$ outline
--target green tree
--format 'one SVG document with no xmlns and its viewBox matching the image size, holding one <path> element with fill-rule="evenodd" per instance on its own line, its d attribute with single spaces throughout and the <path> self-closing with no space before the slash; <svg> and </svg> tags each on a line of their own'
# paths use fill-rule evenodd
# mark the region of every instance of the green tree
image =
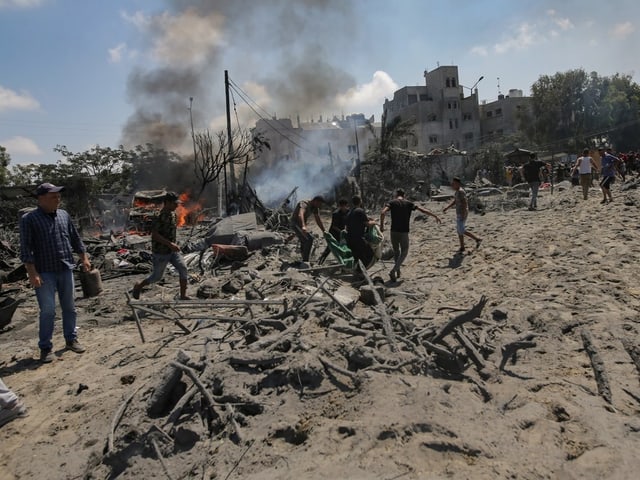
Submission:
<svg viewBox="0 0 640 480">
<path fill-rule="evenodd" d="M 381 162 L 383 167 L 389 167 L 392 156 L 390 154 L 392 148 L 400 146 L 403 141 L 410 137 L 415 137 L 414 127 L 416 122 L 412 119 L 403 121 L 399 115 L 387 124 L 384 117 L 382 123 L 382 128 L 379 137 L 375 137 L 375 131 L 372 125 L 368 123 L 370 130 L 374 135 L 375 141 L 371 143 L 369 149 L 364 156 L 368 161 L 377 162 Z"/>
<path fill-rule="evenodd" d="M 0 144 L 0 185 L 4 185 L 7 184 L 9 172 L 8 169 L 11 159 L 9 153 L 5 150 L 7 149 Z"/>
<path fill-rule="evenodd" d="M 588 77 L 583 70 L 579 69 L 563 73 L 557 73 L 553 76 L 543 75 L 532 85 L 532 104 L 533 120 L 529 126 L 529 134 L 536 143 L 544 145 L 563 144 L 568 145 L 576 143 L 576 137 L 584 138 L 584 102 L 583 92 L 587 89 Z"/>
<path fill-rule="evenodd" d="M 614 147 L 620 150 L 636 147 L 635 143 L 640 133 L 640 87 L 632 81 L 631 76 L 617 74 L 612 77 L 601 77 L 595 72 L 588 74 L 581 68 L 549 76 L 543 75 L 532 85 L 532 115 L 524 124 L 528 139 L 546 149 L 576 151 L 603 141 L 613 143 Z"/>
<path fill-rule="evenodd" d="M 612 77 L 603 79 L 602 83 L 603 97 L 599 107 L 598 117 L 601 121 L 597 135 L 604 136 L 618 151 L 625 151 L 638 148 L 638 138 L 640 138 L 640 86 L 632 80 L 630 76 L 617 74 Z"/>
<path fill-rule="evenodd" d="M 9 183 L 16 185 L 26 185 L 37 184 L 45 182 L 50 182 L 54 183 L 59 182 L 62 178 L 58 173 L 58 166 L 55 164 L 23 164 L 12 166 L 8 176 Z"/>
<path fill-rule="evenodd" d="M 149 143 L 143 145 L 139 145 L 130 151 L 132 168 L 131 175 L 131 181 L 132 189 L 143 190 L 154 190 L 160 188 L 170 187 L 162 183 L 167 179 L 171 179 L 173 185 L 178 179 L 183 179 L 185 171 L 188 167 L 180 155 L 166 150 Z"/>
<path fill-rule="evenodd" d="M 117 193 L 131 190 L 132 164 L 136 156 L 135 151 L 125 150 L 121 145 L 118 149 L 104 148 L 97 145 L 84 152 L 74 153 L 68 150 L 66 146 L 59 145 L 53 149 L 65 158 L 58 163 L 58 174 L 64 177 L 87 177 L 91 179 L 93 193 Z"/>
</svg>

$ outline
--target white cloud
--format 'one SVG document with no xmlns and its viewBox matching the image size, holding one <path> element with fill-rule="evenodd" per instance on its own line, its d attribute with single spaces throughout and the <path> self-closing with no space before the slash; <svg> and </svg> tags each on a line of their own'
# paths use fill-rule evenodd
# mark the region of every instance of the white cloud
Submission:
<svg viewBox="0 0 640 480">
<path fill-rule="evenodd" d="M 21 8 L 31 8 L 39 6 L 44 3 L 44 0 L 0 0 L 0 8 L 10 7 Z"/>
<path fill-rule="evenodd" d="M 560 41 L 563 35 L 576 27 L 570 18 L 559 16 L 556 10 L 551 9 L 546 12 L 547 18 L 541 19 L 531 22 L 523 22 L 506 34 L 503 40 L 493 45 L 491 50 L 498 55 L 506 54 L 510 52 L 524 50 L 549 41 Z M 489 55 L 489 49 L 483 45 L 478 45 L 471 48 L 471 53 L 483 57 Z"/>
<path fill-rule="evenodd" d="M 346 92 L 337 96 L 336 100 L 337 106 L 346 111 L 357 113 L 363 113 L 366 115 L 380 111 L 380 105 L 384 104 L 384 99 L 392 96 L 395 91 L 399 88 L 395 81 L 384 71 L 376 71 L 373 75 L 371 82 L 356 86 L 350 89 Z"/>
<path fill-rule="evenodd" d="M 115 48 L 108 49 L 109 57 L 109 63 L 119 63 L 122 59 L 123 53 L 127 52 L 126 51 L 127 47 L 125 43 L 119 43 Z"/>
<path fill-rule="evenodd" d="M 516 30 L 513 36 L 507 38 L 503 41 L 494 45 L 494 51 L 499 54 L 504 54 L 514 50 L 523 50 L 537 43 L 540 39 L 534 26 L 527 23 L 522 23 Z"/>
<path fill-rule="evenodd" d="M 30 155 L 35 156 L 43 153 L 34 141 L 28 138 L 20 136 L 17 136 L 0 141 L 0 145 L 3 145 L 11 156 L 16 155 Z"/>
<path fill-rule="evenodd" d="M 19 93 L 9 89 L 5 88 L 0 85 L 0 112 L 11 110 L 35 110 L 40 107 L 39 102 L 27 92 L 23 91 Z"/>
<path fill-rule="evenodd" d="M 141 30 L 146 29 L 151 23 L 151 18 L 147 16 L 142 12 L 138 11 L 132 14 L 125 11 L 121 11 L 120 14 L 123 19 L 127 22 L 133 24 L 137 28 Z"/>
<path fill-rule="evenodd" d="M 470 49 L 471 53 L 480 56 L 484 57 L 488 56 L 488 51 L 486 47 L 484 46 L 478 45 L 480 46 L 475 46 Z"/>
<path fill-rule="evenodd" d="M 558 16 L 556 10 L 548 10 L 547 12 L 553 23 L 562 30 L 565 31 L 575 28 L 573 22 L 568 18 L 562 18 Z"/>
<path fill-rule="evenodd" d="M 636 30 L 631 22 L 627 21 L 627 22 L 616 24 L 613 29 L 613 35 L 620 38 L 626 37 Z"/>
</svg>

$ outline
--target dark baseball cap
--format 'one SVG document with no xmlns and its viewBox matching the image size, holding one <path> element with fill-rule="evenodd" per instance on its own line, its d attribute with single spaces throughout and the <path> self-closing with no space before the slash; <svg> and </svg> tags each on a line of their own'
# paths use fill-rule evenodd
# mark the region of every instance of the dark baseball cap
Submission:
<svg viewBox="0 0 640 480">
<path fill-rule="evenodd" d="M 48 193 L 56 193 L 61 192 L 65 190 L 65 186 L 57 186 L 50 183 L 44 183 L 40 185 L 39 185 L 36 190 L 36 194 L 37 196 L 44 195 Z"/>
<path fill-rule="evenodd" d="M 176 192 L 170 191 L 171 192 L 167 192 L 164 198 L 165 201 L 171 201 L 179 204 L 183 203 L 180 199 L 178 194 Z"/>
</svg>

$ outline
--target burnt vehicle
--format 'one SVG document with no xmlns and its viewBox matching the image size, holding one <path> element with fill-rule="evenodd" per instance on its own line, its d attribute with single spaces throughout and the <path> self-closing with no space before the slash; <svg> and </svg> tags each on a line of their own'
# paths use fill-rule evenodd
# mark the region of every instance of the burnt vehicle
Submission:
<svg viewBox="0 0 640 480">
<path fill-rule="evenodd" d="M 130 211 L 128 217 L 128 228 L 143 232 L 149 232 L 153 219 L 162 208 L 167 191 L 163 190 L 148 190 L 146 191 L 139 191 L 134 194 Z"/>
</svg>

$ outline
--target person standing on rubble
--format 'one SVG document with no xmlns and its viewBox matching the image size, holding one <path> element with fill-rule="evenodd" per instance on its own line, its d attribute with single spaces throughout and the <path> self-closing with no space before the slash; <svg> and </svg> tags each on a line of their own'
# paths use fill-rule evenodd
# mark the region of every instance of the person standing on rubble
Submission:
<svg viewBox="0 0 640 480">
<path fill-rule="evenodd" d="M 338 207 L 332 214 L 331 222 L 329 232 L 337 242 L 340 242 L 341 232 L 344 231 L 346 218 L 349 212 L 349 201 L 343 198 L 338 201 Z M 329 245 L 326 248 L 319 258 L 318 264 L 322 265 L 331 252 Z"/>
<path fill-rule="evenodd" d="M 410 243 L 409 239 L 410 223 L 412 211 L 416 210 L 433 217 L 439 224 L 441 220 L 436 214 L 404 198 L 405 194 L 404 189 L 397 189 L 396 194 L 396 198 L 387 203 L 380 213 L 380 229 L 383 233 L 386 213 L 390 211 L 391 217 L 390 238 L 394 255 L 394 266 L 389 274 L 392 283 L 396 281 L 396 277 L 400 277 L 401 273 L 400 268 L 407 257 Z"/>
<path fill-rule="evenodd" d="M 456 228 L 459 240 L 460 247 L 457 253 L 461 254 L 465 251 L 464 236 L 468 236 L 476 241 L 476 249 L 480 247 L 482 240 L 472 233 L 466 230 L 466 222 L 468 215 L 469 208 L 466 193 L 462 187 L 463 186 L 460 178 L 454 177 L 451 185 L 455 192 L 452 202 L 443 209 L 443 213 L 453 206 L 455 205 L 456 211 Z"/>
<path fill-rule="evenodd" d="M 68 213 L 59 207 L 61 202 L 61 193 L 66 187 L 43 183 L 36 188 L 37 204 L 36 209 L 22 216 L 20 220 L 20 243 L 21 249 L 20 258 L 26 268 L 30 285 L 34 287 L 39 308 L 39 334 L 40 362 L 49 363 L 54 360 L 52 340 L 55 316 L 55 297 L 57 291 L 62 313 L 63 334 L 66 342 L 66 348 L 76 353 L 82 353 L 86 350 L 77 339 L 76 325 L 77 315 L 75 306 L 73 269 L 76 265 L 73 254 L 78 254 L 82 269 L 90 272 L 91 266 L 85 247 Z"/>
<path fill-rule="evenodd" d="M 313 237 L 307 228 L 309 218 L 313 215 L 316 223 L 324 235 L 325 229 L 321 220 L 319 212 L 319 208 L 325 203 L 324 197 L 318 195 L 309 200 L 301 200 L 295 207 L 290 219 L 291 226 L 300 242 L 302 261 L 308 263 L 313 245 Z"/>
<path fill-rule="evenodd" d="M 163 206 L 159 213 L 153 220 L 151 232 L 153 260 L 153 269 L 151 275 L 133 286 L 132 296 L 139 300 L 141 292 L 144 287 L 161 280 L 168 264 L 171 263 L 176 269 L 179 275 L 180 300 L 190 300 L 187 295 L 188 271 L 181 253 L 180 246 L 176 243 L 177 233 L 177 219 L 175 211 L 181 202 L 178 195 L 174 192 L 167 192 L 164 198 Z"/>
<path fill-rule="evenodd" d="M 532 211 L 537 210 L 537 203 L 538 191 L 541 183 L 542 169 L 551 166 L 536 159 L 536 154 L 531 151 L 529 161 L 521 167 L 521 173 L 525 180 L 529 185 L 531 193 L 530 202 L 528 210 Z"/>
</svg>

